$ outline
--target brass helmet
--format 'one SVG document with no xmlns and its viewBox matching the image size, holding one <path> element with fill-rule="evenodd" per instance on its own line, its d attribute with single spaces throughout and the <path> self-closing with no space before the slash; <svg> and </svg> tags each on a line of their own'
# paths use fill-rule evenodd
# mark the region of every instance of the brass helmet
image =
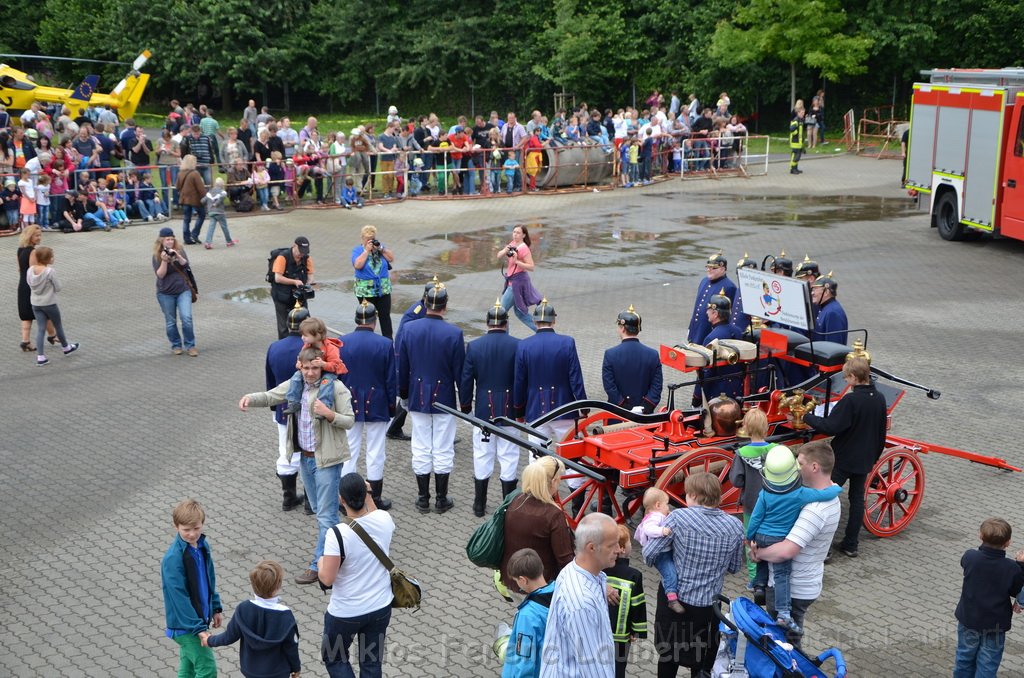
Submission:
<svg viewBox="0 0 1024 678">
<path fill-rule="evenodd" d="M 368 325 L 376 321 L 377 313 L 375 306 L 364 299 L 355 311 L 355 323 L 358 325 Z"/>
<path fill-rule="evenodd" d="M 744 268 L 752 268 L 756 269 L 758 267 L 756 262 L 750 258 L 748 253 L 744 251 L 743 257 L 739 259 L 736 263 L 736 270 Z"/>
<path fill-rule="evenodd" d="M 715 310 L 719 313 L 723 320 L 727 320 L 730 312 L 731 312 L 731 300 L 724 293 L 724 287 L 717 293 L 710 297 L 707 308 Z"/>
<path fill-rule="evenodd" d="M 618 314 L 616 324 L 625 329 L 627 333 L 634 335 L 639 334 L 641 330 L 642 320 L 640 315 L 636 313 L 632 304 L 631 304 L 628 309 Z"/>
<path fill-rule="evenodd" d="M 506 325 L 508 321 L 508 312 L 502 306 L 500 297 L 496 299 L 495 304 L 488 310 L 486 318 L 486 323 L 488 327 L 498 327 Z"/>
<path fill-rule="evenodd" d="M 294 307 L 289 313 L 287 319 L 287 325 L 289 333 L 298 333 L 300 330 L 300 324 L 306 319 L 310 317 L 308 309 L 300 305 L 300 304 L 297 300 Z"/>
<path fill-rule="evenodd" d="M 805 254 L 805 258 L 796 268 L 794 272 L 794 277 L 800 279 L 807 277 L 812 275 L 816 277 L 820 276 L 820 271 L 818 263 L 809 259 L 809 256 Z"/>
<path fill-rule="evenodd" d="M 557 316 L 554 306 L 550 304 L 546 298 L 543 298 L 541 302 L 535 306 L 533 313 L 533 318 L 535 322 L 552 323 Z"/>
<path fill-rule="evenodd" d="M 423 300 L 425 301 L 429 292 L 434 289 L 435 286 L 439 284 L 439 279 L 435 273 L 431 282 L 427 283 L 424 288 L 423 296 Z"/>
<path fill-rule="evenodd" d="M 428 311 L 440 311 L 446 308 L 448 301 L 448 295 L 446 287 L 443 283 L 438 282 L 433 284 L 424 296 L 424 303 Z"/>
<path fill-rule="evenodd" d="M 771 272 L 788 277 L 792 277 L 793 273 L 793 261 L 787 257 L 785 251 L 782 251 L 778 257 L 773 257 L 773 261 L 771 265 Z"/>
<path fill-rule="evenodd" d="M 828 274 L 817 278 L 811 285 L 813 287 L 822 287 L 829 291 L 834 298 L 837 294 L 838 283 L 834 278 L 831 270 Z"/>
<path fill-rule="evenodd" d="M 708 258 L 705 265 L 708 266 L 720 266 L 727 267 L 727 261 L 724 256 L 720 249 L 718 252 L 711 255 Z"/>
</svg>

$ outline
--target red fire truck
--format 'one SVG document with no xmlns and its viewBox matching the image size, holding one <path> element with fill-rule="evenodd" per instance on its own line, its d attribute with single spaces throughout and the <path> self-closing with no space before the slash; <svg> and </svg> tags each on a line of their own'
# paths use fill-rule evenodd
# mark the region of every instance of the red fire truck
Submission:
<svg viewBox="0 0 1024 678">
<path fill-rule="evenodd" d="M 914 85 L 907 164 L 907 187 L 918 192 L 921 206 L 929 205 L 933 225 L 945 240 L 959 240 L 982 233 L 1024 240 L 1024 68 L 1000 69 L 942 69 L 922 72 L 931 81 Z"/>
</svg>

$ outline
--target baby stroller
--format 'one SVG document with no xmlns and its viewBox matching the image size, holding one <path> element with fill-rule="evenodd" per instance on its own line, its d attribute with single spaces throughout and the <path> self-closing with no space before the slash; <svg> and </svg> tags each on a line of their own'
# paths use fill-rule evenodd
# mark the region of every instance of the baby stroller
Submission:
<svg viewBox="0 0 1024 678">
<path fill-rule="evenodd" d="M 840 650 L 831 647 L 813 660 L 786 642 L 784 629 L 776 624 L 767 612 L 750 600 L 742 597 L 731 601 L 726 596 L 718 595 L 714 610 L 720 621 L 721 640 L 717 658 L 712 671 L 712 678 L 845 678 L 847 672 L 844 658 Z M 832 677 L 822 671 L 821 665 L 830 658 L 834 660 L 836 669 Z M 723 611 L 723 604 L 728 607 Z"/>
</svg>

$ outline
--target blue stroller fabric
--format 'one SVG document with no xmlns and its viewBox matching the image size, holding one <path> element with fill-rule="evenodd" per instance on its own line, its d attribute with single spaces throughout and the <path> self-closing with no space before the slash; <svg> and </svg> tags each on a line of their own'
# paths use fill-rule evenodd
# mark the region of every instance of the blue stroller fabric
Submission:
<svg viewBox="0 0 1024 678">
<path fill-rule="evenodd" d="M 785 630 L 776 624 L 766 611 L 747 598 L 734 599 L 730 605 L 733 621 L 737 628 L 748 640 L 744 665 L 750 678 L 846 678 L 846 664 L 841 652 L 834 648 L 824 651 L 815 661 L 786 643 Z M 836 671 L 832 677 L 821 670 L 820 665 L 829 658 L 835 659 Z"/>
</svg>

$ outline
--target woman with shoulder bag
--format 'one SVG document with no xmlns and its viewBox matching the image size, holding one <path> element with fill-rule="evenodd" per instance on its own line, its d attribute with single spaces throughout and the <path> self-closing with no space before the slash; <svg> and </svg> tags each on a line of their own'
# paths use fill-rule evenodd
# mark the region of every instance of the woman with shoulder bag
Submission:
<svg viewBox="0 0 1024 678">
<path fill-rule="evenodd" d="M 193 289 L 186 271 L 189 261 L 170 227 L 162 227 L 153 249 L 152 263 L 156 276 L 156 289 L 158 302 L 164 314 L 167 334 L 173 355 L 180 355 L 186 351 L 190 357 L 198 357 L 195 340 L 192 313 Z M 180 333 L 178 326 L 178 317 L 181 321 Z"/>
<path fill-rule="evenodd" d="M 333 587 L 324 622 L 322 657 L 329 676 L 338 678 L 355 676 L 349 656 L 349 647 L 356 639 L 361 678 L 381 678 L 386 631 L 390 623 L 393 598 L 391 576 L 380 561 L 346 521 L 336 526 L 326 534 L 323 554 L 317 566 L 321 585 Z M 339 480 L 339 498 L 348 518 L 359 525 L 367 535 L 386 555 L 389 551 L 395 526 L 390 513 L 376 508 L 365 480 L 358 473 L 348 473 Z"/>
</svg>

